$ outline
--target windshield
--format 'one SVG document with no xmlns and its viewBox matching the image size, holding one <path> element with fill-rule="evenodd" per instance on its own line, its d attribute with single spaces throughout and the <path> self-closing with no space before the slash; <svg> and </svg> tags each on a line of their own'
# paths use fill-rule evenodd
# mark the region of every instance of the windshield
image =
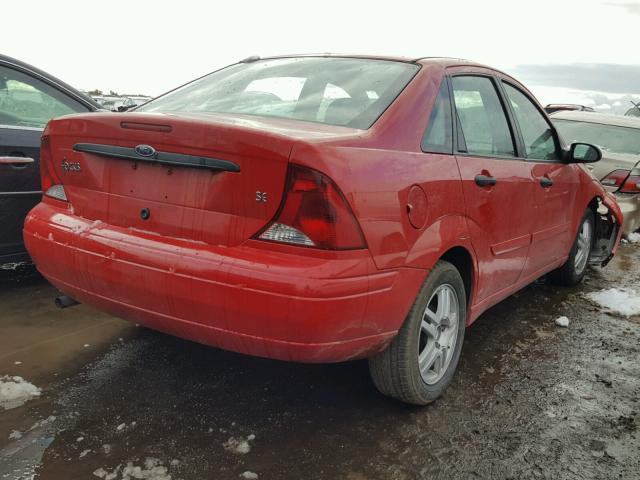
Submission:
<svg viewBox="0 0 640 480">
<path fill-rule="evenodd" d="M 604 150 L 624 154 L 640 154 L 640 129 L 625 127 L 565 120 L 554 120 L 552 116 L 552 121 L 565 141 L 570 143 L 577 142 L 584 142 L 597 145 Z"/>
<path fill-rule="evenodd" d="M 233 113 L 285 118 L 365 129 L 370 127 L 399 94 L 420 68 L 416 65 L 401 62 L 350 58 L 301 57 L 266 60 L 236 64 L 208 75 L 154 100 L 136 111 L 153 112 Z"/>
</svg>

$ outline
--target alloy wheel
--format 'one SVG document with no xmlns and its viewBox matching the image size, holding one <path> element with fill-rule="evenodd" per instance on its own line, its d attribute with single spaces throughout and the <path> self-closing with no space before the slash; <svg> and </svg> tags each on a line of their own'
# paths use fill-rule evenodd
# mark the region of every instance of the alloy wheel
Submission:
<svg viewBox="0 0 640 480">
<path fill-rule="evenodd" d="M 592 227 L 591 222 L 587 219 L 585 219 L 581 226 L 577 241 L 577 246 L 574 263 L 575 269 L 577 274 L 581 274 L 587 264 L 591 250 L 592 238 Z"/>
<path fill-rule="evenodd" d="M 435 384 L 443 377 L 451 362 L 458 335 L 458 318 L 460 311 L 459 299 L 454 288 L 448 284 L 443 284 L 436 289 L 429 300 L 423 314 L 420 329 L 418 356 L 418 362 L 421 375 L 424 382 L 429 385 Z"/>
</svg>

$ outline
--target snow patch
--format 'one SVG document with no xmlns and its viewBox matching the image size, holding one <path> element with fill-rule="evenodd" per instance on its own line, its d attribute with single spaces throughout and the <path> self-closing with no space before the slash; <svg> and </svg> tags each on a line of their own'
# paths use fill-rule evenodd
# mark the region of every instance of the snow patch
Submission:
<svg viewBox="0 0 640 480">
<path fill-rule="evenodd" d="M 161 461 L 155 458 L 148 457 L 142 466 L 137 466 L 130 462 L 123 468 L 120 464 L 111 472 L 103 468 L 99 468 L 93 472 L 93 475 L 104 480 L 115 480 L 119 479 L 124 480 L 140 479 L 145 480 L 171 480 L 171 476 L 168 472 L 167 467 L 163 466 Z"/>
<path fill-rule="evenodd" d="M 251 448 L 249 441 L 253 441 L 255 439 L 255 435 L 251 434 L 245 439 L 241 437 L 231 437 L 225 442 L 222 445 L 226 450 L 232 453 L 237 454 L 246 454 L 250 452 Z"/>
<path fill-rule="evenodd" d="M 567 316 L 562 316 L 555 319 L 555 324 L 561 327 L 568 327 L 570 322 Z"/>
<path fill-rule="evenodd" d="M 6 410 L 21 406 L 29 400 L 41 395 L 41 389 L 26 381 L 22 377 L 16 376 L 0 376 L 0 405 Z"/>
<path fill-rule="evenodd" d="M 109 473 L 103 468 L 97 468 L 93 473 L 93 475 L 103 479 L 111 480 L 115 478 L 117 475 L 117 473 Z M 117 469 L 118 471 L 120 467 L 118 465 Z"/>
<path fill-rule="evenodd" d="M 246 471 L 239 475 L 239 476 L 247 480 L 257 480 L 259 477 L 257 473 L 250 471 Z"/>
<path fill-rule="evenodd" d="M 26 434 L 36 429 L 45 427 L 49 424 L 56 420 L 56 416 L 50 416 L 45 419 L 39 421 L 34 424 L 28 429 L 26 431 L 22 432 L 15 430 L 11 432 L 8 438 L 11 440 L 18 440 L 22 438 Z"/>
<path fill-rule="evenodd" d="M 0 270 L 10 270 L 14 271 L 24 266 L 30 265 L 32 263 L 28 261 L 23 261 L 21 262 L 13 262 L 2 264 L 0 266 Z"/>
<path fill-rule="evenodd" d="M 612 312 L 628 317 L 636 315 L 640 315 L 640 294 L 633 289 L 623 288 L 611 288 L 603 291 L 586 294 L 586 297 L 595 303 Z"/>
<path fill-rule="evenodd" d="M 33 430 L 37 428 L 43 427 L 55 421 L 56 420 L 56 416 L 51 415 L 45 419 L 39 421 L 34 424 L 29 430 L 29 431 Z"/>
</svg>

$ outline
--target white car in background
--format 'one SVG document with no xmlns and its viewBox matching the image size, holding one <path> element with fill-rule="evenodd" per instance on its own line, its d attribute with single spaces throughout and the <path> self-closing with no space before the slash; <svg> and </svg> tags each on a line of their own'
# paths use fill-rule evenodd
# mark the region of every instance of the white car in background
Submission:
<svg viewBox="0 0 640 480">
<path fill-rule="evenodd" d="M 103 107 L 109 110 L 113 111 L 117 111 L 119 107 L 123 104 L 125 99 L 122 97 L 112 96 L 108 96 L 103 98 L 102 103 Z"/>
<path fill-rule="evenodd" d="M 142 96 L 129 96 L 124 99 L 122 105 L 117 110 L 124 111 L 136 107 L 148 102 L 148 101 L 152 100 L 152 97 Z"/>
<path fill-rule="evenodd" d="M 635 117 L 577 111 L 558 111 L 550 116 L 562 139 L 570 144 L 574 142 L 586 142 L 597 145 L 601 148 L 603 157 L 599 162 L 589 164 L 588 168 L 607 190 L 615 194 L 624 216 L 623 235 L 626 236 L 640 228 L 640 117 Z"/>
</svg>

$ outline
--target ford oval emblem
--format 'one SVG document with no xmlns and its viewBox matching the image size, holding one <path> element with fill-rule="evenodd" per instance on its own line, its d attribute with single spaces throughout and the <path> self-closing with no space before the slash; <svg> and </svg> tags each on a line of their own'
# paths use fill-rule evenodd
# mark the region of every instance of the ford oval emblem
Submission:
<svg viewBox="0 0 640 480">
<path fill-rule="evenodd" d="M 154 157 L 156 154 L 156 150 L 152 147 L 148 145 L 144 144 L 142 144 L 135 147 L 134 150 L 137 154 L 143 157 Z"/>
</svg>

